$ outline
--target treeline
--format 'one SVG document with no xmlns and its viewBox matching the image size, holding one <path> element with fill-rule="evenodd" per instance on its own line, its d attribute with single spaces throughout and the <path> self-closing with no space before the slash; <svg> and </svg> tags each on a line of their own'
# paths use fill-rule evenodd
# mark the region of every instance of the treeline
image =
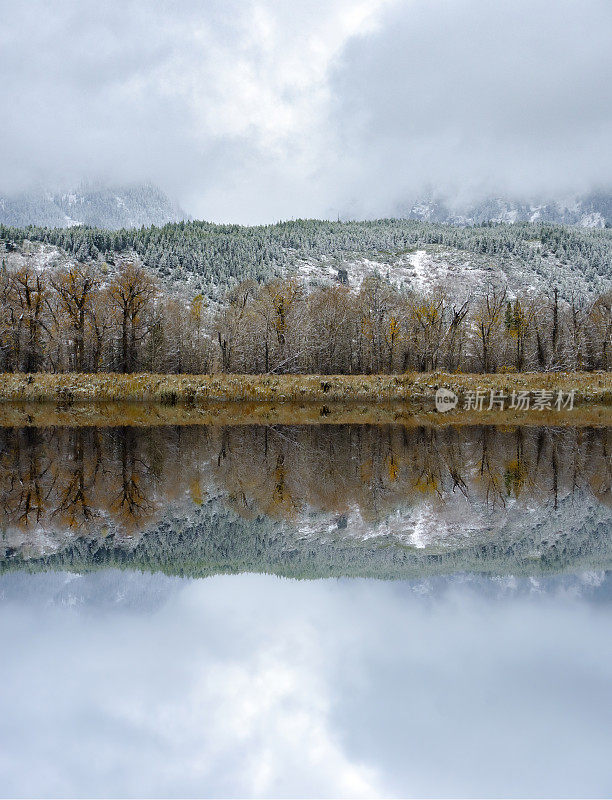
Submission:
<svg viewBox="0 0 612 800">
<path fill-rule="evenodd" d="M 441 289 L 427 295 L 403 292 L 376 273 L 369 275 L 356 292 L 341 284 L 309 290 L 292 278 L 260 284 L 253 280 L 244 281 L 228 293 L 222 305 L 211 307 L 200 294 L 188 302 L 165 294 L 145 269 L 129 263 L 103 282 L 89 265 L 78 265 L 48 273 L 28 268 L 0 271 L 0 372 L 42 372 L 267 373 L 368 374 L 442 370 L 472 372 L 543 370 L 609 370 L 611 363 L 612 333 L 612 292 L 592 300 L 562 301 L 555 290 L 549 296 L 510 298 L 504 290 L 493 287 L 459 305 Z"/>
<path fill-rule="evenodd" d="M 201 221 L 172 223 L 164 226 L 113 231 L 82 226 L 52 229 L 32 226 L 22 229 L 0 225 L 0 239 L 8 248 L 21 246 L 26 239 L 56 245 L 82 263 L 101 261 L 113 265 L 118 256 L 133 254 L 149 269 L 165 280 L 188 281 L 206 296 L 216 297 L 228 287 L 248 278 L 263 282 L 285 273 L 301 260 L 324 257 L 341 261 L 359 254 L 387 261 L 412 249 L 430 245 L 462 251 L 490 258 L 504 270 L 512 264 L 520 271 L 545 276 L 549 274 L 547 259 L 551 257 L 585 279 L 596 292 L 609 277 L 612 258 L 612 231 L 533 223 L 499 224 L 488 223 L 465 227 L 410 220 L 385 219 L 370 221 L 335 222 L 314 220 L 298 220 L 260 226 L 218 225 Z M 573 281 L 566 279 L 566 284 L 559 285 L 561 295 L 570 299 Z"/>
<path fill-rule="evenodd" d="M 201 297 L 194 298 L 186 309 L 183 302 L 161 293 L 155 280 L 142 268 L 129 264 L 103 282 L 90 265 L 78 265 L 48 273 L 27 267 L 12 271 L 4 269 L 0 272 L 0 372 L 112 372 L 131 373 L 140 371 L 205 373 L 214 368 L 213 349 L 204 325 L 204 303 Z"/>
</svg>

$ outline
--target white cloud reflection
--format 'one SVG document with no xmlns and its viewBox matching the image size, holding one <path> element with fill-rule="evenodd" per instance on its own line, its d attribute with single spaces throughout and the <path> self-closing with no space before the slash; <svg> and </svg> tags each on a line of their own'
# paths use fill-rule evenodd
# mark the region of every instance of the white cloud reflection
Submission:
<svg viewBox="0 0 612 800">
<path fill-rule="evenodd" d="M 144 578 L 166 588 L 166 599 L 145 612 L 128 607 L 47 605 L 32 595 L 8 594 L 0 610 L 0 636 L 5 645 L 0 665 L 0 790 L 4 796 L 463 796 L 520 795 L 599 796 L 609 789 L 610 718 L 603 698 L 609 696 L 611 677 L 610 606 L 544 595 L 496 599 L 458 587 L 432 596 L 419 594 L 400 583 L 353 581 L 296 582 L 271 577 L 242 575 L 189 582 Z M 120 572 L 115 577 L 117 593 L 141 578 Z M 33 580 L 30 576 L 10 576 L 14 589 Z"/>
</svg>

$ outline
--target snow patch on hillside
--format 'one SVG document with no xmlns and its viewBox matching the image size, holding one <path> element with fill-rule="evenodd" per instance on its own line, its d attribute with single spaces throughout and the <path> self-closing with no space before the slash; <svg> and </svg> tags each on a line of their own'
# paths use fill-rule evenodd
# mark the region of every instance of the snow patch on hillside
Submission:
<svg viewBox="0 0 612 800">
<path fill-rule="evenodd" d="M 396 254 L 356 255 L 339 258 L 326 255 L 304 258 L 294 254 L 287 272 L 312 287 L 331 285 L 345 275 L 345 281 L 351 289 L 358 291 L 367 275 L 377 273 L 401 290 L 427 294 L 440 286 L 458 302 L 483 294 L 489 287 L 506 288 L 510 296 L 548 292 L 551 286 L 571 287 L 571 292 L 592 296 L 595 291 L 605 291 L 610 282 L 599 278 L 600 286 L 594 286 L 585 273 L 570 262 L 563 262 L 543 250 L 540 242 L 528 243 L 529 250 L 539 250 L 539 257 L 536 264 L 510 254 L 481 254 L 434 245 L 427 245 L 412 251 Z"/>
<path fill-rule="evenodd" d="M 606 223 L 606 222 L 602 214 L 598 212 L 592 212 L 594 213 L 585 214 L 581 219 L 581 224 L 583 227 L 598 228 L 604 228 Z"/>
</svg>

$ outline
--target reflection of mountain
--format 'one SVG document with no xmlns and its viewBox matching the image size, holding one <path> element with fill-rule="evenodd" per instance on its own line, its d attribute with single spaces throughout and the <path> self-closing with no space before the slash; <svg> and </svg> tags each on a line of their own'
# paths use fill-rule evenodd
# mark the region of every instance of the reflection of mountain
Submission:
<svg viewBox="0 0 612 800">
<path fill-rule="evenodd" d="M 265 572 L 300 578 L 359 576 L 386 578 L 412 578 L 461 572 L 475 572 L 496 575 L 544 575 L 567 571 L 612 570 L 612 518 L 601 509 L 590 508 L 578 524 L 560 529 L 564 518 L 563 505 L 550 524 L 517 514 L 512 522 L 489 534 L 488 541 L 476 536 L 473 543 L 468 535 L 460 546 L 445 548 L 413 548 L 394 541 L 351 540 L 347 537 L 305 538 L 297 528 L 285 522 L 273 522 L 263 517 L 247 521 L 215 500 L 185 516 L 171 516 L 147 533 L 132 548 L 99 538 L 76 538 L 58 552 L 47 556 L 28 558 L 16 553 L 2 564 L 3 569 L 25 568 L 34 571 L 52 569 L 84 571 L 114 567 L 196 577 L 220 573 Z"/>
<path fill-rule="evenodd" d="M 123 570 L 97 570 L 81 574 L 56 571 L 41 572 L 33 574 L 22 571 L 3 574 L 0 578 L 0 597 L 3 603 L 18 603 L 22 606 L 47 607 L 53 606 L 76 607 L 97 611 L 112 610 L 118 607 L 132 611 L 149 613 L 162 606 L 181 589 L 182 581 L 159 573 L 154 574 Z"/>
<path fill-rule="evenodd" d="M 534 574 L 609 569 L 612 564 L 610 433 L 609 429 L 417 429 L 364 427 L 258 428 L 61 429 L 3 429 L 0 469 L 2 569 L 67 569 L 80 571 L 115 566 L 193 576 L 225 572 L 260 571 L 303 577 L 354 575 L 404 577 L 470 571 L 498 574 Z"/>
<path fill-rule="evenodd" d="M 81 609 L 86 613 L 113 612 L 120 608 L 131 612 L 148 614 L 163 607 L 185 589 L 188 581 L 178 577 L 138 570 L 108 568 L 79 573 L 50 570 L 34 574 L 20 570 L 0 575 L 0 597 L 3 605 L 12 604 L 31 608 L 67 607 Z M 530 596 L 580 598 L 596 604 L 612 604 L 612 571 L 593 570 L 523 577 L 519 576 L 499 576 L 472 573 L 426 576 L 395 582 L 393 591 L 402 597 L 411 596 L 440 599 L 450 592 L 459 592 L 464 597 L 481 597 L 491 601 Z M 229 576 L 230 580 L 240 580 L 240 576 Z"/>
</svg>

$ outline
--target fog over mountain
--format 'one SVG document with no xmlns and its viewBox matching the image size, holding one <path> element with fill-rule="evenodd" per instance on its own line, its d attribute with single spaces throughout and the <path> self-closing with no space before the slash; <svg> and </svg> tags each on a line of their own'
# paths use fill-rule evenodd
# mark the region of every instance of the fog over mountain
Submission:
<svg viewBox="0 0 612 800">
<path fill-rule="evenodd" d="M 502 5 L 481 0 L 296 0 L 285 4 L 264 0 L 236 0 L 172 3 L 66 0 L 55 4 L 1 0 L 0 66 L 5 114 L 0 129 L 0 195 L 14 220 L 64 225 L 76 220 L 112 226 L 162 220 L 175 213 L 162 204 L 122 213 L 111 197 L 79 204 L 55 197 L 58 186 L 78 186 L 84 177 L 111 187 L 150 183 L 178 202 L 191 217 L 219 222 L 266 223 L 288 218 L 367 218 L 408 214 L 476 218 L 532 218 L 544 204 L 537 218 L 596 225 L 609 218 L 609 200 L 575 208 L 576 199 L 607 192 L 612 185 L 612 61 L 609 54 L 612 6 L 607 0 L 516 0 Z M 26 199 L 20 209 L 7 199 L 30 190 L 41 185 L 55 196 L 51 203 Z M 442 198 L 448 210 L 428 207 L 430 197 Z"/>
<path fill-rule="evenodd" d="M 399 203 L 394 215 L 404 218 L 435 222 L 465 225 L 487 222 L 507 223 L 522 222 L 545 222 L 595 228 L 609 227 L 612 223 L 612 192 L 600 191 L 570 198 L 545 198 L 517 199 L 507 196 L 492 196 L 473 203 L 459 202 L 434 196 L 424 196 L 411 203 Z"/>
<path fill-rule="evenodd" d="M 114 187 L 82 184 L 73 191 L 45 191 L 40 189 L 0 196 L 0 224 L 18 227 L 31 225 L 62 228 L 78 225 L 85 225 L 113 230 L 165 224 L 191 218 L 160 189 L 150 184 L 138 184 Z M 458 225 L 469 225 L 487 222 L 509 223 L 520 222 L 544 222 L 594 228 L 612 227 L 612 192 L 595 192 L 586 195 L 562 199 L 543 199 L 519 200 L 507 197 L 491 197 L 475 203 L 459 203 L 430 194 L 421 196 L 411 202 L 398 202 L 392 211 L 392 217 Z M 339 218 L 346 220 L 354 218 L 350 213 L 338 213 Z M 361 218 L 370 219 L 377 215 L 367 214 Z"/>
<path fill-rule="evenodd" d="M 83 184 L 73 190 L 60 192 L 37 190 L 0 196 L 0 224 L 16 226 L 38 225 L 49 227 L 66 227 L 74 225 L 86 225 L 94 227 L 113 229 L 158 225 L 185 219 L 187 215 L 158 188 L 148 184 L 113 187 L 98 185 L 90 186 Z"/>
</svg>

